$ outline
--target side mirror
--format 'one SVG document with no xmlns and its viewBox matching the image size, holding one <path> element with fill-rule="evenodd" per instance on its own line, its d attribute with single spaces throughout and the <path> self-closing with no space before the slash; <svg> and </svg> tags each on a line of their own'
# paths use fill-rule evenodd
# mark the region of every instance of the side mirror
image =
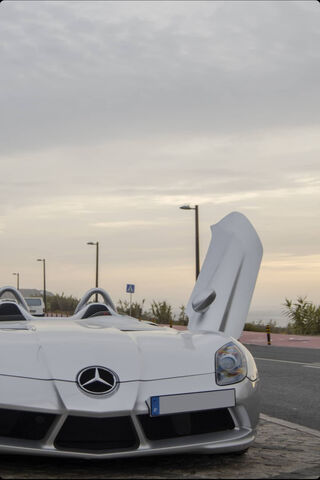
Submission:
<svg viewBox="0 0 320 480">
<path fill-rule="evenodd" d="M 192 307 L 195 312 L 202 313 L 206 312 L 211 304 L 212 304 L 216 297 L 216 293 L 215 291 L 209 292 L 203 291 L 200 296 L 199 294 L 196 298 L 193 299 L 192 303 Z"/>
</svg>

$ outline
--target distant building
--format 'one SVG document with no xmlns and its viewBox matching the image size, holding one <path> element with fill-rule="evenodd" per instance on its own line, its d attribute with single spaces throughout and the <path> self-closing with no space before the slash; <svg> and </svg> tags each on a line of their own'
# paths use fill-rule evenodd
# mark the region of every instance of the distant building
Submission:
<svg viewBox="0 0 320 480">
<path fill-rule="evenodd" d="M 38 297 L 43 296 L 43 290 L 33 289 L 28 289 L 24 288 L 26 289 L 19 289 L 19 290 L 23 296 L 24 297 Z M 46 291 L 46 295 L 48 296 L 52 296 L 54 295 L 52 292 L 48 291 Z"/>
</svg>

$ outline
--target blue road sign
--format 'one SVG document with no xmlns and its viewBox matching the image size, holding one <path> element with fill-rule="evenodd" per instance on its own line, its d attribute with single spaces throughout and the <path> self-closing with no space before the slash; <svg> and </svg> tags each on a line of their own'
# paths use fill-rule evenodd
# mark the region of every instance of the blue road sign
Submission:
<svg viewBox="0 0 320 480">
<path fill-rule="evenodd" d="M 134 293 L 135 291 L 135 285 L 133 284 L 127 284 L 126 287 L 126 292 L 129 293 Z"/>
</svg>

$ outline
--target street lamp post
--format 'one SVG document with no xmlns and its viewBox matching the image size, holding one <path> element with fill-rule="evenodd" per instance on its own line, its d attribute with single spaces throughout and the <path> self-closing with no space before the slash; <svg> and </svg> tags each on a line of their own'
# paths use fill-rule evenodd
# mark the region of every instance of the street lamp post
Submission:
<svg viewBox="0 0 320 480">
<path fill-rule="evenodd" d="M 185 210 L 195 210 L 195 253 L 196 273 L 196 280 L 197 280 L 200 270 L 200 260 L 199 239 L 199 221 L 198 204 L 193 207 L 189 205 L 184 205 L 178 208 Z"/>
<path fill-rule="evenodd" d="M 17 290 L 19 290 L 19 274 L 20 276 L 19 272 L 14 272 L 16 273 L 12 273 L 12 274 L 17 276 Z"/>
<path fill-rule="evenodd" d="M 98 288 L 98 278 L 99 260 L 99 243 L 98 241 L 96 242 L 87 242 L 87 245 L 95 245 L 96 247 L 96 284 L 96 288 Z M 96 302 L 98 302 L 98 294 L 96 294 L 95 299 L 96 297 Z"/>
<path fill-rule="evenodd" d="M 47 310 L 46 293 L 46 260 L 44 259 L 38 258 L 37 261 L 39 261 L 43 263 L 43 297 L 45 309 L 45 314 Z"/>
</svg>

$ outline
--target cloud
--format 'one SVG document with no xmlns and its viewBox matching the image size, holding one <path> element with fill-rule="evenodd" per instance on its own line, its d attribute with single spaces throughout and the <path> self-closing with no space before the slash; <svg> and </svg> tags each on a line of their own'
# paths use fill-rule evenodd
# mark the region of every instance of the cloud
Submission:
<svg viewBox="0 0 320 480">
<path fill-rule="evenodd" d="M 102 228 L 109 229 L 128 229 L 140 227 L 150 227 L 159 226 L 161 222 L 159 220 L 155 221 L 154 221 L 132 220 L 130 221 L 123 221 L 99 222 L 91 224 L 92 227 Z"/>
<path fill-rule="evenodd" d="M 293 271 L 300 270 L 306 273 L 310 272 L 317 273 L 320 267 L 320 255 L 297 255 L 283 254 L 281 255 L 277 255 L 263 261 L 263 269 L 286 271 L 284 270 Z"/>
<path fill-rule="evenodd" d="M 319 78 L 319 34 L 316 17 L 312 15 L 317 6 L 305 8 L 298 2 L 291 4 L 269 2 L 247 3 L 224 2 L 218 6 L 213 2 L 183 2 L 179 5 L 157 7 L 157 14 L 153 13 L 154 4 L 99 2 L 93 3 L 49 2 L 41 3 L 7 2 L 2 6 L 1 27 L 3 77 L 1 95 L 5 118 L 1 129 L 7 141 L 1 146 L 5 152 L 63 144 L 93 144 L 102 139 L 148 137 L 173 132 L 185 135 L 243 131 L 280 125 L 284 122 L 293 126 L 317 120 L 319 108 L 317 85 Z M 297 42 L 297 28 L 304 33 Z"/>
</svg>

